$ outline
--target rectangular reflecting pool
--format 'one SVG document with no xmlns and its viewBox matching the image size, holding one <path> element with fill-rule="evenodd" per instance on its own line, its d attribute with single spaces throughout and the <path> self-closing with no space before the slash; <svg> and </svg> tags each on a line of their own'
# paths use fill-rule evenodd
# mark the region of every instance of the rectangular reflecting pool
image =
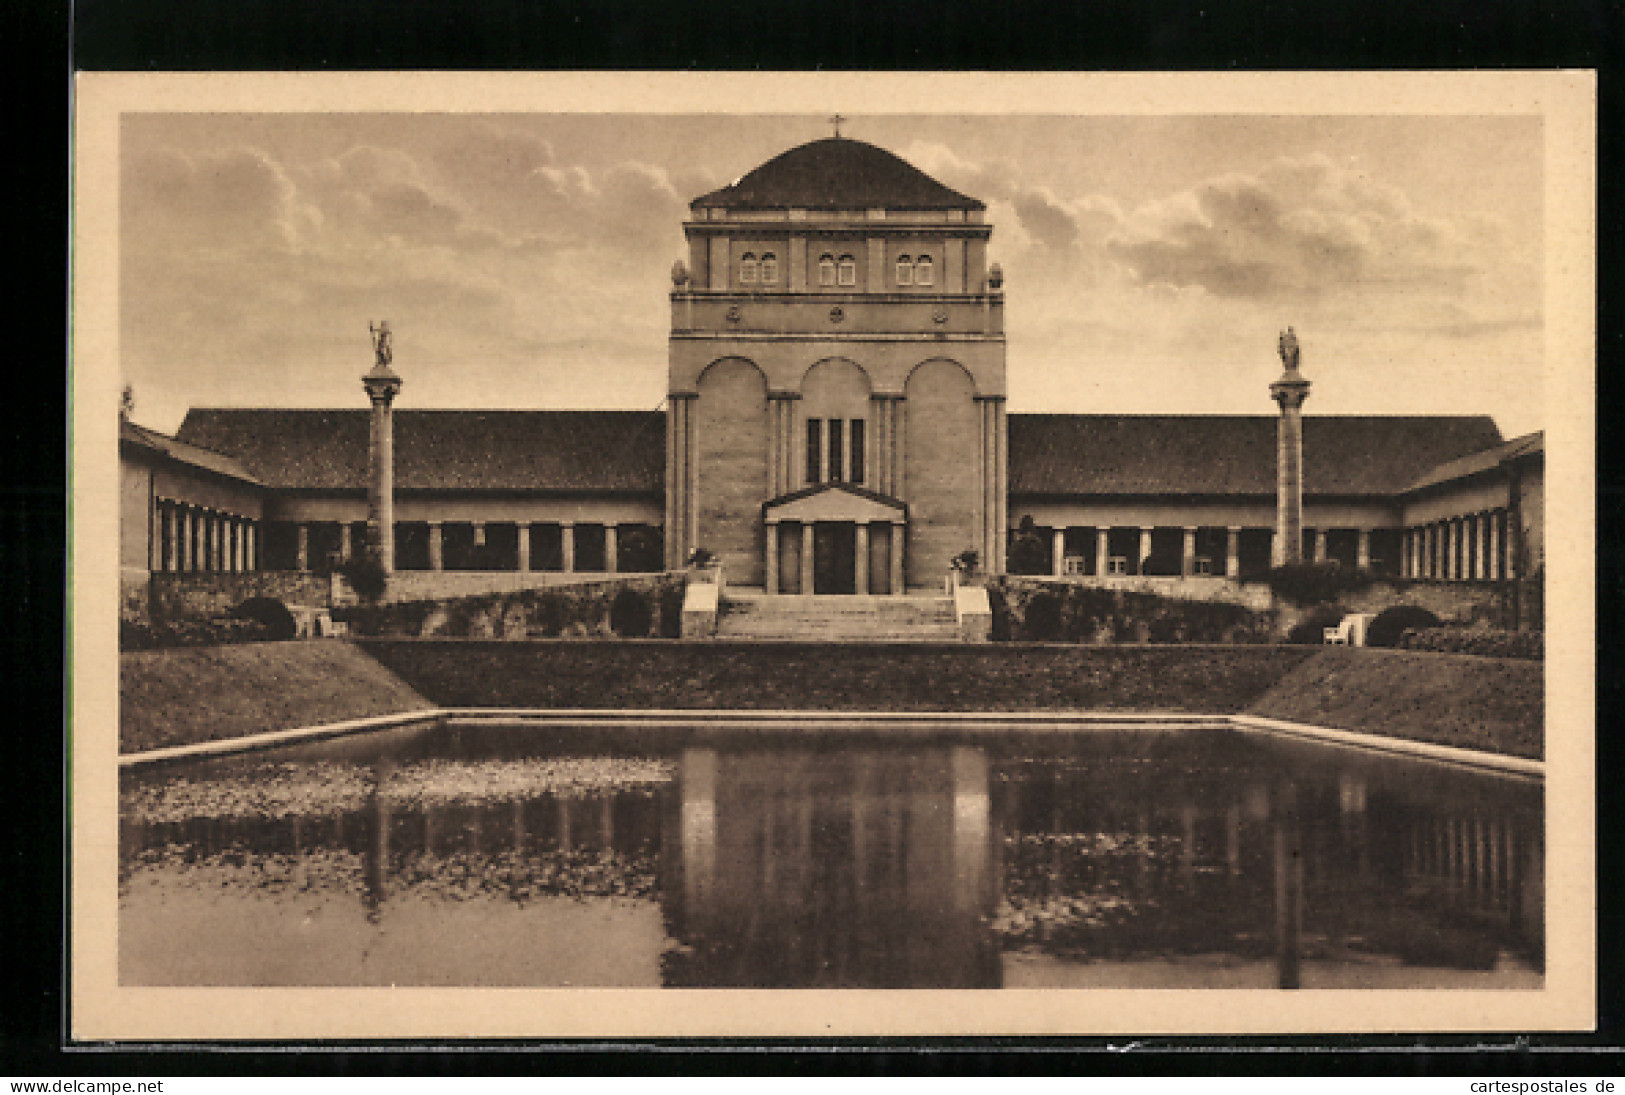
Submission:
<svg viewBox="0 0 1625 1095">
<path fill-rule="evenodd" d="M 128 768 L 120 778 L 119 971 L 123 985 L 780 987 L 789 988 L 1540 988 L 1544 977 L 1543 792 L 1540 782 L 1233 729 L 1092 730 L 1084 734 L 980 735 L 962 728 L 912 735 L 692 733 L 434 724 L 203 761 Z"/>
</svg>

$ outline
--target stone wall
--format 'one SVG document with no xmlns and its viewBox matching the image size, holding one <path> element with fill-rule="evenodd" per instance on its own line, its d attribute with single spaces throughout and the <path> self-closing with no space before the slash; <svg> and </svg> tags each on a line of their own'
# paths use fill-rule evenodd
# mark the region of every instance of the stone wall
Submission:
<svg viewBox="0 0 1625 1095">
<path fill-rule="evenodd" d="M 286 604 L 317 607 L 329 605 L 332 595 L 332 583 L 329 578 L 310 573 L 286 571 L 259 571 L 235 573 L 156 573 L 151 576 L 151 614 L 154 621 L 225 616 L 244 601 L 254 597 L 272 597 Z"/>
<path fill-rule="evenodd" d="M 648 612 L 650 637 L 678 634 L 684 581 L 679 572 L 609 577 L 602 580 L 468 596 L 348 606 L 335 610 L 334 617 L 347 622 L 353 636 L 401 638 L 436 637 L 519 639 L 546 637 L 585 638 L 613 636 L 612 613 L 618 595 L 629 590 L 637 595 Z"/>
<path fill-rule="evenodd" d="M 1000 575 L 989 578 L 988 586 L 993 602 L 993 636 L 996 640 L 1076 642 L 1095 645 L 1150 642 L 1259 643 L 1271 641 L 1276 631 L 1275 614 L 1217 598 L 1191 599 L 1132 589 L 1109 588 L 1067 580 Z"/>
<path fill-rule="evenodd" d="M 389 579 L 382 601 L 386 603 L 445 599 L 566 586 L 573 586 L 637 576 L 654 576 L 643 572 L 625 572 L 620 575 L 598 572 L 528 571 L 397 571 Z"/>
<path fill-rule="evenodd" d="M 1361 591 L 1344 593 L 1337 598 L 1335 606 L 1345 613 L 1377 613 L 1396 605 L 1418 606 L 1431 612 L 1444 622 L 1454 624 L 1486 623 L 1496 627 L 1510 627 L 1509 591 L 1503 583 L 1454 583 L 1420 580 L 1381 581 Z M 1283 603 L 1278 604 L 1278 630 L 1283 634 L 1317 609 Z"/>
</svg>

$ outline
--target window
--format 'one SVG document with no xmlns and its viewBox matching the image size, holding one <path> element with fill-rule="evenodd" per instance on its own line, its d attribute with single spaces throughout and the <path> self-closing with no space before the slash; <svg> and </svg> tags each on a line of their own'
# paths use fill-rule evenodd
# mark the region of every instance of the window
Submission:
<svg viewBox="0 0 1625 1095">
<path fill-rule="evenodd" d="M 903 286 L 912 285 L 914 281 L 914 274 L 915 270 L 914 263 L 908 255 L 900 255 L 896 263 L 896 280 L 898 285 Z"/>
<path fill-rule="evenodd" d="M 760 260 L 760 282 L 765 285 L 772 285 L 778 282 L 778 267 L 776 255 L 770 252 L 763 254 Z"/>
<path fill-rule="evenodd" d="M 836 284 L 837 272 L 835 259 L 830 253 L 824 253 L 819 260 L 819 282 L 821 286 L 831 287 Z"/>
<path fill-rule="evenodd" d="M 809 484 L 815 484 L 822 481 L 822 476 L 821 419 L 809 418 L 806 423 L 806 479 Z"/>
<path fill-rule="evenodd" d="M 839 482 L 844 479 L 843 470 L 843 420 L 836 418 L 828 419 L 829 440 L 828 453 L 828 469 L 827 482 Z"/>
<path fill-rule="evenodd" d="M 850 425 L 850 480 L 857 484 L 863 484 L 865 480 L 865 422 L 861 419 L 853 419 Z"/>
<path fill-rule="evenodd" d="M 748 252 L 742 256 L 740 275 L 740 284 L 756 284 L 758 275 L 758 264 L 754 253 Z"/>
<path fill-rule="evenodd" d="M 1194 558 L 1194 574 L 1202 576 L 1209 576 L 1213 574 L 1213 560 L 1209 557 L 1199 556 Z"/>
<path fill-rule="evenodd" d="M 934 284 L 934 273 L 932 259 L 928 256 L 921 255 L 917 260 L 914 270 L 914 278 L 915 284 L 923 286 L 930 286 Z"/>
<path fill-rule="evenodd" d="M 850 254 L 844 254 L 839 258 L 838 271 L 838 285 L 848 287 L 856 285 L 856 266 L 854 257 Z"/>
<path fill-rule="evenodd" d="M 1111 556 L 1108 560 L 1108 566 L 1107 573 L 1114 575 L 1128 575 L 1128 559 L 1124 556 Z"/>
</svg>

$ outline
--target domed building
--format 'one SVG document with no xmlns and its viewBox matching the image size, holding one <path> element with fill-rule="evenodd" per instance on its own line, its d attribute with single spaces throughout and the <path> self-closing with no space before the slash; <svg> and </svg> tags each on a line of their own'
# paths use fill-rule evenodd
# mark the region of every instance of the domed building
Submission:
<svg viewBox="0 0 1625 1095">
<path fill-rule="evenodd" d="M 1322 416 L 1300 411 L 1310 385 L 1298 376 L 1291 413 L 1238 416 L 1007 414 L 1004 289 L 983 202 L 939 183 L 888 150 L 840 136 L 797 146 L 690 204 L 686 255 L 672 266 L 666 411 L 371 411 L 392 432 L 391 597 L 431 597 L 580 576 L 680 568 L 700 550 L 720 558 L 728 587 L 762 599 L 805 594 L 871 595 L 874 606 L 911 591 L 939 590 L 954 559 L 972 551 L 987 571 L 1019 570 L 1074 582 L 1213 597 L 1262 576 L 1273 564 L 1296 556 L 1488 591 L 1542 569 L 1541 436 L 1506 440 L 1488 416 Z M 376 445 L 366 406 L 333 410 L 191 409 L 174 438 L 122 423 L 123 568 L 127 609 L 154 583 L 217 585 L 229 599 L 233 575 L 312 571 L 356 553 L 367 540 Z M 1289 479 L 1302 504 L 1294 522 L 1277 521 Z"/>
</svg>

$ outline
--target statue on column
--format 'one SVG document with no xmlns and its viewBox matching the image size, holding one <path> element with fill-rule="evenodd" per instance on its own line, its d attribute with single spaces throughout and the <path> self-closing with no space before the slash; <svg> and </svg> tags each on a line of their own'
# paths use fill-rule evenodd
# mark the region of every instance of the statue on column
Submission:
<svg viewBox="0 0 1625 1095">
<path fill-rule="evenodd" d="M 1298 371 L 1300 354 L 1299 347 L 1293 328 L 1289 326 L 1279 337 L 1278 349 L 1282 360 L 1287 370 L 1294 372 Z"/>
<path fill-rule="evenodd" d="M 392 362 L 391 332 L 387 320 L 383 320 L 375 325 L 369 323 L 375 354 L 377 367 L 388 367 Z"/>
</svg>

